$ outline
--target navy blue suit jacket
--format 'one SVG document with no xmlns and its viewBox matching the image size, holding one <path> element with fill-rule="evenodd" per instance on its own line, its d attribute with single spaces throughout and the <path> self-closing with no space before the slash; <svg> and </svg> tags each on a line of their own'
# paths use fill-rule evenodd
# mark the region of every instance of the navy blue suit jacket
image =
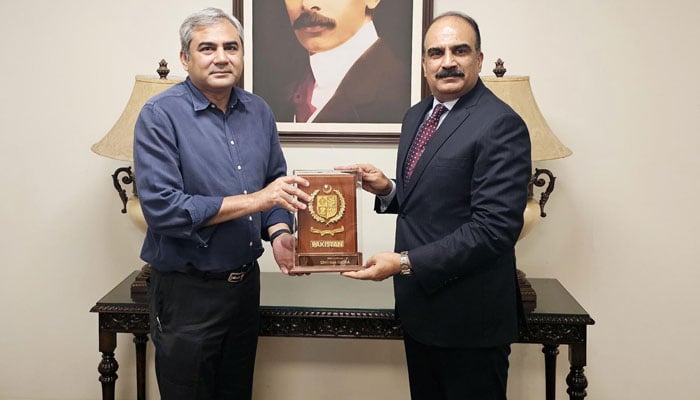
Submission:
<svg viewBox="0 0 700 400">
<path fill-rule="evenodd" d="M 500 100 L 479 80 L 474 88 L 459 100 L 439 127 L 416 166 L 409 183 L 405 186 L 402 178 L 397 178 L 397 194 L 387 212 L 397 213 L 395 252 L 407 250 L 413 267 L 413 275 L 395 275 L 394 282 L 396 308 L 405 330 L 415 339 L 425 344 L 446 347 L 485 347 L 511 343 L 517 338 L 519 307 L 514 247 L 521 230 L 531 168 L 529 135 L 525 123 L 510 107 Z M 411 108 L 404 116 L 398 151 L 396 177 L 402 177 L 409 147 L 434 99 L 430 96 Z"/>
</svg>

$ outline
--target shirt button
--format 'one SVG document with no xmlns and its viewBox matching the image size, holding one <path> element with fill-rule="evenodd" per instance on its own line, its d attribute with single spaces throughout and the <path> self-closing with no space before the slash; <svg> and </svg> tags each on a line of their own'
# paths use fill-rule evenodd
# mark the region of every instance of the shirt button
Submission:
<svg viewBox="0 0 700 400">
<path fill-rule="evenodd" d="M 253 220 L 252 216 L 249 216 L 249 221 L 252 221 Z"/>
<path fill-rule="evenodd" d="M 237 170 L 241 170 L 242 168 L 241 164 L 240 166 L 239 164 L 236 168 Z"/>
<path fill-rule="evenodd" d="M 252 247 L 253 246 L 253 242 L 251 242 L 253 241 L 249 242 L 249 246 Z"/>
<path fill-rule="evenodd" d="M 230 143 L 232 145 L 234 145 L 234 140 L 231 140 Z"/>
<path fill-rule="evenodd" d="M 245 190 L 244 189 L 243 194 L 248 194 L 247 190 Z"/>
</svg>

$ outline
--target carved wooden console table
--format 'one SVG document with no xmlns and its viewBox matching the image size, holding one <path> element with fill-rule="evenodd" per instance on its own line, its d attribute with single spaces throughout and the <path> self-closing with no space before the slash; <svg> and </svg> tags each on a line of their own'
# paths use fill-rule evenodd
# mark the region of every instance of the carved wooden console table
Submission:
<svg viewBox="0 0 700 400">
<path fill-rule="evenodd" d="M 310 276 L 288 277 L 278 273 L 261 273 L 261 336 L 343 338 L 402 339 L 401 323 L 394 316 L 391 282 L 361 282 L 340 277 L 336 274 L 315 274 Z M 566 380 L 570 399 L 583 399 L 586 395 L 587 380 L 583 370 L 586 364 L 587 327 L 595 322 L 569 292 L 555 279 L 528 278 L 538 295 L 537 308 L 527 315 L 528 325 L 521 330 L 518 343 L 542 344 L 545 362 L 546 400 L 555 400 L 556 374 L 556 361 L 560 345 L 568 345 L 570 370 Z M 103 356 L 98 366 L 103 399 L 113 400 L 118 367 L 114 354 L 117 343 L 117 333 L 133 333 L 137 357 L 137 399 L 145 400 L 146 348 L 149 326 L 147 305 L 141 299 L 131 299 L 130 286 L 140 271 L 135 271 L 95 304 L 90 311 L 99 314 L 99 350 Z"/>
</svg>

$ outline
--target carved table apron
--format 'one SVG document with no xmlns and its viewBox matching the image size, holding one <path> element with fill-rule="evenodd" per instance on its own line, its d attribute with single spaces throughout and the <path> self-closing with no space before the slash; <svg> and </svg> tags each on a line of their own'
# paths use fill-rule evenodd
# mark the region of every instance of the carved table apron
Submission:
<svg viewBox="0 0 700 400">
<path fill-rule="evenodd" d="M 390 280 L 383 282 L 362 282 L 340 277 L 336 274 L 314 274 L 310 276 L 290 277 L 277 273 L 263 272 L 261 276 L 261 321 L 260 336 L 340 338 L 402 339 L 401 322 L 395 318 Z M 584 399 L 588 384 L 584 371 L 586 364 L 587 327 L 595 322 L 569 292 L 555 279 L 528 278 L 537 293 L 537 309 L 526 315 L 527 325 L 521 329 L 518 343 L 542 344 L 545 362 L 546 400 L 555 400 L 556 364 L 559 345 L 568 345 L 570 370 L 566 378 L 569 399 Z M 133 333 L 137 357 L 137 400 L 145 400 L 146 347 L 149 328 L 147 304 L 141 298 L 131 299 L 131 286 L 140 271 L 134 271 L 93 306 L 90 311 L 99 313 L 99 351 L 103 354 L 98 369 L 102 386 L 102 399 L 113 400 L 118 367 L 114 354 L 117 343 L 117 333 Z"/>
</svg>

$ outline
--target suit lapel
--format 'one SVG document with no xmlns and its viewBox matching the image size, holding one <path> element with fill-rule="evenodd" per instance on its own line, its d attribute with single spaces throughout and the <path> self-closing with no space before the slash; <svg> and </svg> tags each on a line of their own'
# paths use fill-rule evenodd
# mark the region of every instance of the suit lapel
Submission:
<svg viewBox="0 0 700 400">
<path fill-rule="evenodd" d="M 435 134 L 426 147 L 415 168 L 408 184 L 403 190 L 403 198 L 408 197 L 417 183 L 422 177 L 431 160 L 436 156 L 440 149 L 445 143 L 469 117 L 471 110 L 478 102 L 485 87 L 480 79 L 474 88 L 460 99 L 450 111 L 440 125 Z M 398 179 L 403 182 L 404 165 L 410 145 L 425 114 L 432 103 L 432 95 L 422 111 L 415 126 L 411 125 L 413 134 L 406 144 L 402 133 L 401 144 L 406 147 L 400 148 L 401 160 L 401 174 Z"/>
</svg>

